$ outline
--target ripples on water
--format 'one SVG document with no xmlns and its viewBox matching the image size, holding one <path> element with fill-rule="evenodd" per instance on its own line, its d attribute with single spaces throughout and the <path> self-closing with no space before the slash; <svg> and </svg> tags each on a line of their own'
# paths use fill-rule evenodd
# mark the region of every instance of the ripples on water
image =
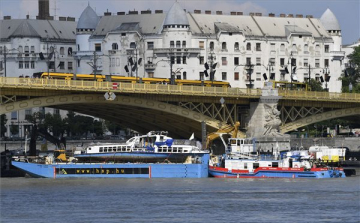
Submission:
<svg viewBox="0 0 360 223">
<path fill-rule="evenodd" d="M 206 179 L 69 179 L 1 178 L 1 222 L 107 222 L 219 222 L 343 222 L 360 222 L 360 176 L 343 179 L 217 179 L 212 178 Z"/>
</svg>

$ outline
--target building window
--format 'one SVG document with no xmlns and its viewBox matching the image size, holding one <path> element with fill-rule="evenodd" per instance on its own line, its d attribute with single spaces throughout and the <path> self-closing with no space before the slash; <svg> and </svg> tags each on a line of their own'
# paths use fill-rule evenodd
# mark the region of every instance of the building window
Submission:
<svg viewBox="0 0 360 223">
<path fill-rule="evenodd" d="M 23 61 L 19 61 L 19 69 L 23 69 Z"/>
<path fill-rule="evenodd" d="M 154 72 L 148 72 L 148 77 L 150 78 L 154 78 Z"/>
<path fill-rule="evenodd" d="M 175 64 L 175 57 L 173 56 L 170 57 L 171 64 Z"/>
<path fill-rule="evenodd" d="M 237 51 L 239 50 L 239 43 L 237 42 L 235 42 L 234 46 L 234 50 Z"/>
<path fill-rule="evenodd" d="M 329 67 L 329 59 L 325 59 L 324 61 L 324 65 L 325 67 Z"/>
<path fill-rule="evenodd" d="M 73 68 L 73 63 L 72 62 L 68 62 L 68 70 L 72 70 Z"/>
<path fill-rule="evenodd" d="M 60 69 L 65 69 L 65 63 L 62 61 L 61 60 L 58 67 L 60 67 Z"/>
<path fill-rule="evenodd" d="M 204 41 L 199 41 L 199 48 L 204 49 Z"/>
<path fill-rule="evenodd" d="M 131 50 L 132 49 L 136 49 L 136 43 L 135 42 L 131 42 L 130 45 Z"/>
<path fill-rule="evenodd" d="M 296 44 L 293 44 L 292 47 L 292 51 L 297 51 L 297 47 Z"/>
<path fill-rule="evenodd" d="M 80 45 L 78 43 L 77 47 L 78 45 L 78 51 L 80 51 Z"/>
<path fill-rule="evenodd" d="M 24 47 L 20 46 L 18 48 L 19 53 L 23 53 L 23 48 Z"/>
<path fill-rule="evenodd" d="M 183 58 L 183 64 L 186 64 L 186 61 L 187 57 L 185 56 L 181 57 Z"/>
<path fill-rule="evenodd" d="M 3 66 L 3 61 L 0 61 L 0 69 L 1 71 L 4 67 Z"/>
<path fill-rule="evenodd" d="M 101 52 L 101 44 L 100 43 L 96 43 L 95 46 L 95 51 L 99 52 L 100 50 Z"/>
<path fill-rule="evenodd" d="M 81 63 L 81 62 L 80 58 L 78 61 L 77 59 L 77 66 L 80 67 Z"/>
<path fill-rule="evenodd" d="M 200 72 L 199 75 L 200 78 L 199 78 L 202 82 L 204 79 L 204 72 Z"/>
<path fill-rule="evenodd" d="M 35 53 L 35 47 L 33 46 L 31 46 L 31 53 Z"/>
<path fill-rule="evenodd" d="M 116 43 L 112 43 L 112 50 L 118 50 L 118 44 Z"/>
<path fill-rule="evenodd" d="M 32 109 L 30 108 L 31 109 L 26 109 L 25 112 L 25 119 L 28 120 L 31 118 L 32 114 Z"/>
<path fill-rule="evenodd" d="M 202 56 L 199 57 L 199 62 L 200 64 L 204 64 L 204 57 Z"/>
<path fill-rule="evenodd" d="M 225 81 L 227 80 L 227 73 L 226 72 L 222 72 L 222 80 Z"/>
<path fill-rule="evenodd" d="M 60 55 L 64 55 L 64 47 L 60 47 Z"/>
<path fill-rule="evenodd" d="M 325 49 L 324 47 L 325 50 L 325 53 L 329 53 L 329 45 L 325 45 Z"/>
<path fill-rule="evenodd" d="M 261 66 L 261 59 L 262 58 L 258 57 L 256 59 L 256 64 L 257 66 Z"/>
<path fill-rule="evenodd" d="M 226 66 L 227 64 L 227 58 L 226 57 L 222 57 L 222 65 Z"/>
<path fill-rule="evenodd" d="M 320 45 L 317 44 L 315 47 L 315 49 L 318 53 L 320 50 Z"/>
<path fill-rule="evenodd" d="M 181 56 L 177 56 L 176 58 L 176 62 L 177 64 L 181 64 Z"/>
<path fill-rule="evenodd" d="M 174 48 L 175 46 L 174 45 L 174 41 L 170 41 L 170 48 Z"/>
<path fill-rule="evenodd" d="M 318 68 L 320 67 L 320 59 L 315 59 L 315 67 Z"/>
<path fill-rule="evenodd" d="M 25 69 L 29 69 L 30 66 L 29 61 L 25 61 L 24 63 L 25 67 L 24 65 Z"/>
<path fill-rule="evenodd" d="M 60 110 L 58 109 L 54 109 L 54 114 L 59 115 L 60 115 Z"/>
<path fill-rule="evenodd" d="M 29 46 L 25 46 L 24 50 L 25 56 L 29 56 Z"/>
<path fill-rule="evenodd" d="M 251 43 L 247 43 L 246 48 L 247 51 L 251 51 Z"/>
<path fill-rule="evenodd" d="M 307 52 L 308 52 L 308 44 L 305 44 L 304 47 L 304 51 Z"/>
<path fill-rule="evenodd" d="M 285 44 L 281 44 L 280 47 L 280 51 L 284 52 L 285 50 Z"/>
<path fill-rule="evenodd" d="M 154 47 L 154 42 L 147 42 L 147 46 L 148 50 L 152 50 Z"/>
<path fill-rule="evenodd" d="M 186 48 L 186 41 L 182 41 L 182 47 L 185 48 Z"/>
<path fill-rule="evenodd" d="M 31 61 L 30 63 L 31 69 L 35 69 L 35 61 Z"/>
<path fill-rule="evenodd" d="M 261 51 L 261 43 L 256 43 L 256 51 Z"/>
<path fill-rule="evenodd" d="M 271 66 L 275 66 L 275 58 L 270 58 L 269 62 Z"/>
<path fill-rule="evenodd" d="M 11 112 L 11 120 L 16 120 L 17 118 L 17 112 L 15 111 L 13 112 Z"/>
<path fill-rule="evenodd" d="M 275 43 L 271 43 L 271 51 L 275 51 Z"/>
<path fill-rule="evenodd" d="M 251 63 L 251 59 L 252 58 L 248 57 L 246 59 L 246 65 L 250 65 Z"/>
<path fill-rule="evenodd" d="M 239 57 L 234 57 L 234 65 L 239 65 Z"/>
<path fill-rule="evenodd" d="M 304 58 L 304 63 L 303 61 L 304 67 L 308 67 L 309 63 L 308 65 L 308 58 Z"/>
<path fill-rule="evenodd" d="M 176 48 L 181 48 L 181 41 L 176 41 Z"/>
<path fill-rule="evenodd" d="M 183 80 L 186 80 L 187 78 L 187 73 L 185 72 L 183 72 Z"/>
<path fill-rule="evenodd" d="M 210 43 L 210 50 L 214 50 L 214 42 L 212 40 Z"/>
<path fill-rule="evenodd" d="M 284 66 L 285 64 L 285 59 L 284 58 L 280 58 L 280 66 Z"/>
<path fill-rule="evenodd" d="M 68 55 L 71 56 L 72 54 L 72 50 L 73 52 L 72 47 L 69 47 L 68 50 Z"/>
<path fill-rule="evenodd" d="M 256 81 L 261 81 L 261 73 L 257 72 L 256 75 Z"/>
<path fill-rule="evenodd" d="M 49 69 L 54 69 L 55 67 L 55 62 L 54 61 L 50 61 L 49 64 Z"/>
<path fill-rule="evenodd" d="M 239 72 L 235 72 L 234 75 L 234 80 L 239 80 Z"/>
<path fill-rule="evenodd" d="M 227 43 L 226 42 L 222 42 L 222 50 L 227 50 Z"/>
<path fill-rule="evenodd" d="M 4 53 L 3 52 L 3 48 L 4 47 L 0 46 L 0 54 Z"/>
</svg>

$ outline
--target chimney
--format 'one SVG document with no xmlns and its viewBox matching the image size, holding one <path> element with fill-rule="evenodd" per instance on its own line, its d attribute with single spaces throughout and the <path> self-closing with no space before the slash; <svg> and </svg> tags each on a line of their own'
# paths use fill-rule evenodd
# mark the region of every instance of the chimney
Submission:
<svg viewBox="0 0 360 223">
<path fill-rule="evenodd" d="M 280 17 L 286 17 L 286 15 L 284 14 L 280 14 Z"/>
<path fill-rule="evenodd" d="M 201 14 L 201 10 L 194 10 L 194 14 Z"/>
<path fill-rule="evenodd" d="M 11 16 L 4 16 L 4 18 L 3 16 L 4 20 L 11 20 Z"/>
<path fill-rule="evenodd" d="M 269 13 L 269 17 L 275 17 L 275 14 L 273 13 Z"/>
<path fill-rule="evenodd" d="M 112 13 L 108 11 L 108 8 L 106 12 L 104 12 L 104 16 L 111 16 Z"/>
<path fill-rule="evenodd" d="M 141 11 L 141 14 L 151 14 L 152 11 L 150 10 L 144 10 L 146 11 Z"/>
<path fill-rule="evenodd" d="M 250 16 L 254 16 L 256 14 L 254 12 L 250 12 L 249 14 Z"/>
<path fill-rule="evenodd" d="M 47 20 L 50 15 L 49 10 L 49 0 L 38 0 L 38 15 L 37 19 L 42 20 Z"/>
<path fill-rule="evenodd" d="M 129 15 L 132 14 L 130 15 L 137 14 L 138 14 L 138 11 L 129 11 L 128 15 L 129 13 Z"/>
<path fill-rule="evenodd" d="M 26 19 L 29 19 L 31 17 L 28 15 L 26 15 Z"/>
<path fill-rule="evenodd" d="M 230 15 L 236 15 L 236 12 L 230 12 Z"/>
<path fill-rule="evenodd" d="M 302 14 L 298 14 L 297 13 L 296 18 L 303 18 L 303 15 Z"/>
<path fill-rule="evenodd" d="M 306 18 L 313 18 L 313 16 L 311 15 L 306 15 Z"/>
<path fill-rule="evenodd" d="M 66 21 L 66 17 L 59 17 L 59 21 Z"/>
<path fill-rule="evenodd" d="M 287 17 L 292 18 L 294 17 L 293 14 L 288 14 Z"/>
<path fill-rule="evenodd" d="M 255 16 L 262 16 L 262 13 L 255 13 Z"/>
<path fill-rule="evenodd" d="M 54 17 L 53 16 L 49 16 L 45 19 L 48 20 L 54 20 Z"/>
<path fill-rule="evenodd" d="M 163 10 L 155 10 L 155 14 L 162 14 L 163 12 Z"/>
<path fill-rule="evenodd" d="M 216 11 L 216 15 L 222 15 L 222 11 Z"/>
<path fill-rule="evenodd" d="M 125 15 L 125 12 L 117 12 L 117 15 Z"/>
<path fill-rule="evenodd" d="M 237 12 L 237 15 L 243 15 L 243 12 Z"/>
<path fill-rule="evenodd" d="M 207 10 L 206 9 L 205 14 L 211 14 L 211 10 Z"/>
<path fill-rule="evenodd" d="M 75 17 L 67 17 L 67 21 L 71 21 L 75 22 Z"/>
</svg>

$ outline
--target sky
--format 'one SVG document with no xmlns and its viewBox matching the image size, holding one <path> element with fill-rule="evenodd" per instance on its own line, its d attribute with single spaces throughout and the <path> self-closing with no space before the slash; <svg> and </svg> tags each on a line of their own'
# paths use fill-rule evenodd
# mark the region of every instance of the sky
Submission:
<svg viewBox="0 0 360 223">
<path fill-rule="evenodd" d="M 234 0 L 178 0 L 182 7 L 188 11 L 193 12 L 194 9 L 200 9 L 204 14 L 204 10 L 221 11 L 225 14 L 230 14 L 231 11 L 242 11 L 246 16 L 251 12 L 260 12 L 266 15 L 274 12 L 278 17 L 280 13 L 289 14 L 295 14 L 312 15 L 316 18 L 320 18 L 328 7 L 334 13 L 338 20 L 342 30 L 343 44 L 350 44 L 356 42 L 360 37 L 360 0 L 256 0 L 252 1 Z M 161 9 L 165 12 L 169 10 L 175 0 L 81 0 L 50 0 L 50 15 L 65 16 L 75 17 L 77 21 L 82 12 L 88 4 L 95 9 L 98 15 L 102 15 L 107 11 L 114 13 L 122 11 L 128 12 L 130 10 L 135 10 L 139 11 L 149 9 L 153 11 L 157 9 Z M 0 18 L 8 15 L 15 19 L 24 19 L 28 13 L 33 20 L 38 13 L 38 0 L 0 0 Z"/>
</svg>

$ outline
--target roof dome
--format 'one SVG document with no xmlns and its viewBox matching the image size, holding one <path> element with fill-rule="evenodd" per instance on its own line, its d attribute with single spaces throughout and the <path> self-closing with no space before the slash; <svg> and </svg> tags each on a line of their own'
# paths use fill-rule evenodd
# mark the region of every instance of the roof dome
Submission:
<svg viewBox="0 0 360 223">
<path fill-rule="evenodd" d="M 321 22 L 324 26 L 326 30 L 341 30 L 340 27 L 339 23 L 336 17 L 330 9 L 327 9 L 323 14 L 320 19 Z"/>
<path fill-rule="evenodd" d="M 178 2 L 175 2 L 168 12 L 166 17 L 165 20 L 164 25 L 189 25 L 189 24 L 186 13 L 183 8 L 182 8 Z"/>
<path fill-rule="evenodd" d="M 80 17 L 77 25 L 77 29 L 95 29 L 100 19 L 99 17 L 93 9 L 88 5 L 84 11 L 82 13 Z"/>
</svg>

